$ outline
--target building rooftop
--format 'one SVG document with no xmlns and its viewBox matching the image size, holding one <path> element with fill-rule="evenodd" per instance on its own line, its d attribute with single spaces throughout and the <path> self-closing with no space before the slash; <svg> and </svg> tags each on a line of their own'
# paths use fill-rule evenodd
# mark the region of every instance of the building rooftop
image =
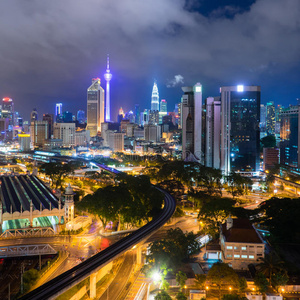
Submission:
<svg viewBox="0 0 300 300">
<path fill-rule="evenodd" d="M 25 211 L 30 211 L 30 203 L 32 200 L 33 208 L 34 210 L 58 208 L 58 201 L 57 197 L 53 194 L 51 190 L 42 183 L 36 176 L 32 175 L 8 175 L 4 176 L 0 176 L 0 199 L 2 203 L 3 207 L 3 213 L 7 212 L 10 213 Z"/>
<path fill-rule="evenodd" d="M 226 227 L 226 223 L 222 224 L 222 234 L 224 235 L 225 239 L 226 242 L 241 243 L 263 243 L 263 242 L 258 234 L 248 219 L 245 219 L 240 218 L 236 219 L 233 219 L 233 224 L 231 228 L 227 229 Z"/>
</svg>

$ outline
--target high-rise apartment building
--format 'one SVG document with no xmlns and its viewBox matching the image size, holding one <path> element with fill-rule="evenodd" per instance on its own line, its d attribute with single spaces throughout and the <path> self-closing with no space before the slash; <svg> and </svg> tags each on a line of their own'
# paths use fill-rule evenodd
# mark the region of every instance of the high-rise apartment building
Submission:
<svg viewBox="0 0 300 300">
<path fill-rule="evenodd" d="M 220 167 L 220 146 L 221 122 L 220 118 L 221 114 L 221 104 L 220 97 L 208 97 L 206 100 L 206 120 L 205 118 L 206 124 L 205 129 L 206 133 L 205 136 L 206 140 L 205 145 L 205 166 L 211 167 L 219 169 Z"/>
<path fill-rule="evenodd" d="M 201 163 L 203 163 L 202 138 L 202 85 L 198 83 L 192 87 L 182 87 L 184 94 L 181 99 L 182 105 L 181 109 L 182 119 L 182 159 L 184 160 L 189 159 L 193 160 L 193 159 L 197 160 Z"/>
<path fill-rule="evenodd" d="M 106 81 L 106 95 L 105 112 L 105 122 L 110 122 L 110 81 L 112 77 L 112 75 L 110 72 L 109 59 L 109 55 L 107 55 L 107 65 L 106 72 L 104 75 L 104 77 Z"/>
<path fill-rule="evenodd" d="M 75 123 L 54 123 L 54 139 L 61 139 L 62 141 L 62 145 L 65 147 L 74 147 L 75 145 Z"/>
<path fill-rule="evenodd" d="M 261 94 L 259 86 L 247 86 L 239 85 L 235 86 L 221 87 L 221 143 L 220 147 L 221 153 L 221 170 L 227 175 L 232 171 L 244 173 L 255 173 L 259 171 L 260 167 L 260 160 L 259 156 L 260 146 L 259 125 L 260 119 L 260 96 Z"/>
<path fill-rule="evenodd" d="M 154 82 L 153 89 L 152 88 L 151 104 L 151 110 L 154 111 L 159 111 L 159 94 L 157 84 L 158 83 Z"/>
<path fill-rule="evenodd" d="M 163 117 L 167 115 L 167 101 L 164 99 L 162 99 L 160 103 L 159 119 L 159 124 L 162 124 L 162 121 Z"/>
<path fill-rule="evenodd" d="M 290 106 L 290 107 L 282 109 L 280 115 L 281 122 L 280 123 L 280 164 L 293 169 L 300 169 L 300 151 L 297 150 L 300 149 L 299 129 L 300 113 L 299 106 Z"/>
<path fill-rule="evenodd" d="M 266 105 L 266 111 L 267 115 L 266 120 L 266 126 L 267 134 L 270 135 L 274 135 L 275 133 L 275 106 L 273 101 L 269 101 Z"/>
<path fill-rule="evenodd" d="M 87 90 L 87 128 L 90 132 L 91 137 L 96 136 L 98 132 L 101 132 L 101 125 L 104 121 L 104 91 L 102 87 L 101 88 L 101 83 L 100 78 L 93 78 L 92 80 L 92 84 Z"/>
</svg>

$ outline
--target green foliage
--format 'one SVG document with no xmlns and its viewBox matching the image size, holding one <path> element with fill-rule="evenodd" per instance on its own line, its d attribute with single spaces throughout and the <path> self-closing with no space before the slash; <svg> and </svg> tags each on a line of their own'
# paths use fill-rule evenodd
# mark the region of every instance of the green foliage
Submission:
<svg viewBox="0 0 300 300">
<path fill-rule="evenodd" d="M 240 277 L 239 280 L 239 285 L 238 287 L 240 292 L 243 292 L 241 293 L 245 292 L 246 288 L 247 290 L 247 281 L 244 277 Z"/>
<path fill-rule="evenodd" d="M 40 168 L 40 172 L 44 173 L 46 175 L 51 178 L 52 184 L 53 185 L 55 185 L 55 188 L 62 187 L 63 180 L 70 174 L 74 172 L 76 164 L 55 162 L 49 162 L 51 163 L 46 163 L 41 165 Z"/>
<path fill-rule="evenodd" d="M 23 281 L 24 287 L 23 291 L 25 292 L 27 291 L 35 284 L 39 277 L 39 274 L 37 270 L 35 269 L 31 269 L 27 271 L 23 274 Z"/>
<path fill-rule="evenodd" d="M 208 272 L 207 275 L 207 282 L 208 284 L 217 286 L 219 293 L 219 299 L 221 299 L 221 289 L 227 289 L 228 291 L 229 286 L 237 288 L 239 284 L 239 280 L 238 276 L 232 268 L 228 266 L 228 264 L 219 262 L 214 264 Z"/>
<path fill-rule="evenodd" d="M 184 272 L 180 271 L 178 273 L 177 271 L 176 278 L 176 282 L 178 286 L 179 284 L 180 288 L 181 292 L 183 288 L 187 279 L 187 275 Z"/>
<path fill-rule="evenodd" d="M 268 279 L 270 283 L 271 281 L 271 276 L 278 272 L 280 272 L 284 270 L 283 265 L 284 267 L 284 263 L 278 256 L 275 252 L 271 252 L 271 253 L 265 255 L 265 257 L 260 259 L 261 261 L 261 263 L 257 265 L 257 266 L 261 273 L 265 275 Z"/>
<path fill-rule="evenodd" d="M 226 179 L 227 183 L 227 190 L 232 194 L 233 198 L 238 197 L 236 196 L 247 194 L 248 190 L 250 189 L 252 185 L 252 181 L 251 179 L 246 177 L 242 177 L 240 174 L 233 172 L 231 172 L 229 176 L 228 175 Z"/>
<path fill-rule="evenodd" d="M 286 272 L 278 272 L 274 274 L 272 274 L 271 279 L 271 284 L 274 289 L 278 292 L 280 286 L 285 286 L 287 283 L 289 279 L 289 278 Z"/>
<path fill-rule="evenodd" d="M 178 292 L 176 295 L 176 300 L 187 300 L 188 299 L 186 295 L 182 292 Z"/>
<path fill-rule="evenodd" d="M 283 243 L 284 242 L 290 242 L 295 243 L 300 242 L 300 224 L 298 220 L 300 213 L 300 203 L 299 198 L 294 199 L 286 198 L 279 198 L 273 197 L 267 201 L 263 202 L 256 211 L 253 211 L 256 217 L 256 221 L 268 229 L 271 233 L 273 240 Z"/>
<path fill-rule="evenodd" d="M 192 255 L 199 251 L 199 245 L 196 239 L 196 235 L 192 232 L 188 232 L 184 233 L 181 229 L 177 228 L 168 230 L 166 239 L 164 239 L 152 242 L 149 247 L 149 254 L 146 256 L 147 264 L 143 272 L 148 276 L 155 270 L 159 269 L 165 265 L 169 268 L 175 268 L 179 266 L 182 262 L 182 261 L 187 259 Z"/>
<path fill-rule="evenodd" d="M 205 288 L 206 276 L 205 274 L 195 274 L 195 283 L 198 289 L 202 289 L 203 290 Z"/>
<path fill-rule="evenodd" d="M 173 217 L 178 218 L 176 217 L 181 217 L 185 215 L 184 211 L 179 207 L 177 206 L 175 211 Z"/>
<path fill-rule="evenodd" d="M 256 287 L 259 292 L 264 293 L 268 290 L 269 283 L 265 275 L 261 273 L 257 273 L 254 279 L 254 283 Z"/>
<path fill-rule="evenodd" d="M 138 176 L 136 177 L 124 174 L 118 177 L 119 185 L 115 186 L 110 185 L 96 190 L 93 194 L 85 196 L 77 205 L 77 209 L 90 212 L 99 216 L 105 228 L 109 221 L 115 221 L 120 219 L 124 223 L 129 223 L 133 225 L 139 224 L 146 219 L 148 221 L 160 212 L 163 201 L 163 194 L 152 187 L 149 178 L 146 176 Z"/>
<path fill-rule="evenodd" d="M 224 295 L 223 295 L 221 299 L 224 300 L 246 300 L 247 298 L 243 296 L 240 296 L 236 294 L 226 294 Z"/>
<path fill-rule="evenodd" d="M 261 143 L 263 148 L 272 148 L 276 147 L 276 139 L 274 135 L 269 135 L 261 139 Z"/>
<path fill-rule="evenodd" d="M 165 291 L 163 291 L 165 290 L 161 291 L 156 295 L 154 299 L 157 300 L 172 300 L 172 299 L 169 294 Z"/>
</svg>

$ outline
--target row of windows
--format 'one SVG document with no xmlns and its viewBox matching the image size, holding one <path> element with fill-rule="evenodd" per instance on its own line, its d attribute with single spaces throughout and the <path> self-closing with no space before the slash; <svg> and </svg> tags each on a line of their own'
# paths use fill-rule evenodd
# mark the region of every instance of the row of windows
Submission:
<svg viewBox="0 0 300 300">
<path fill-rule="evenodd" d="M 241 246 L 241 250 L 247 250 L 247 247 L 247 246 Z M 227 246 L 226 249 L 233 249 L 233 246 Z M 234 246 L 234 250 L 238 250 L 239 248 L 239 246 Z M 261 249 L 264 247 L 262 246 L 258 246 L 255 248 Z M 248 246 L 248 249 L 249 248 L 253 249 L 255 247 L 253 246 Z"/>
<path fill-rule="evenodd" d="M 241 258 L 248 259 L 246 258 L 253 259 L 254 259 L 254 255 L 249 255 L 249 258 L 248 255 L 240 255 L 236 254 L 235 253 L 234 258 Z M 232 258 L 232 256 L 233 255 L 229 254 L 228 253 L 227 258 Z"/>
</svg>

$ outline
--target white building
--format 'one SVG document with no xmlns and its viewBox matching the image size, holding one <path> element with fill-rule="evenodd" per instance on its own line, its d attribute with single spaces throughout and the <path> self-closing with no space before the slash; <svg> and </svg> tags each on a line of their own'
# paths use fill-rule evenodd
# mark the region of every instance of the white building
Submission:
<svg viewBox="0 0 300 300">
<path fill-rule="evenodd" d="M 160 141 L 161 135 L 161 127 L 158 125 L 145 125 L 144 128 L 144 137 L 145 141 L 153 142 L 155 143 Z"/>
<path fill-rule="evenodd" d="M 115 132 L 111 130 L 107 130 L 106 132 L 107 138 L 108 147 L 112 149 L 115 152 L 121 151 L 120 152 L 124 151 L 124 133 Z"/>
<path fill-rule="evenodd" d="M 75 146 L 75 123 L 54 123 L 54 139 L 60 139 L 63 141 L 62 144 L 65 147 L 71 147 Z"/>
<path fill-rule="evenodd" d="M 18 138 L 20 146 L 20 150 L 23 151 L 30 151 L 31 149 L 31 139 L 30 134 L 20 133 L 19 135 L 18 133 Z"/>
<path fill-rule="evenodd" d="M 105 112 L 104 105 L 105 102 L 104 97 L 104 90 L 101 86 L 101 83 L 100 78 L 93 78 L 92 80 L 92 84 L 87 90 L 87 127 L 86 129 L 90 131 L 90 134 L 92 137 L 97 135 L 97 133 L 101 131 L 101 125 L 104 121 L 104 110 Z"/>
<path fill-rule="evenodd" d="M 220 138 L 221 130 L 221 106 L 220 97 L 208 97 L 206 100 L 206 137 L 205 160 L 205 166 L 211 167 L 219 169 L 220 167 L 220 144 L 221 136 Z"/>
<path fill-rule="evenodd" d="M 192 87 L 182 87 L 184 94 L 181 99 L 182 105 L 181 109 L 182 121 L 181 128 L 182 126 L 182 159 L 190 158 L 188 157 L 193 156 L 202 163 L 203 156 L 202 145 L 202 84 L 198 83 Z"/>
<path fill-rule="evenodd" d="M 84 130 L 80 131 L 75 131 L 75 145 L 78 146 L 86 146 L 90 141 L 90 131 L 88 130 Z"/>
<path fill-rule="evenodd" d="M 249 264 L 258 264 L 260 258 L 264 258 L 265 244 L 253 225 L 252 225 L 248 219 L 233 219 L 229 217 L 224 224 L 221 225 L 220 235 L 220 239 L 221 249 L 223 254 L 224 262 L 229 264 L 234 269 L 240 270 L 247 269 Z"/>
</svg>

